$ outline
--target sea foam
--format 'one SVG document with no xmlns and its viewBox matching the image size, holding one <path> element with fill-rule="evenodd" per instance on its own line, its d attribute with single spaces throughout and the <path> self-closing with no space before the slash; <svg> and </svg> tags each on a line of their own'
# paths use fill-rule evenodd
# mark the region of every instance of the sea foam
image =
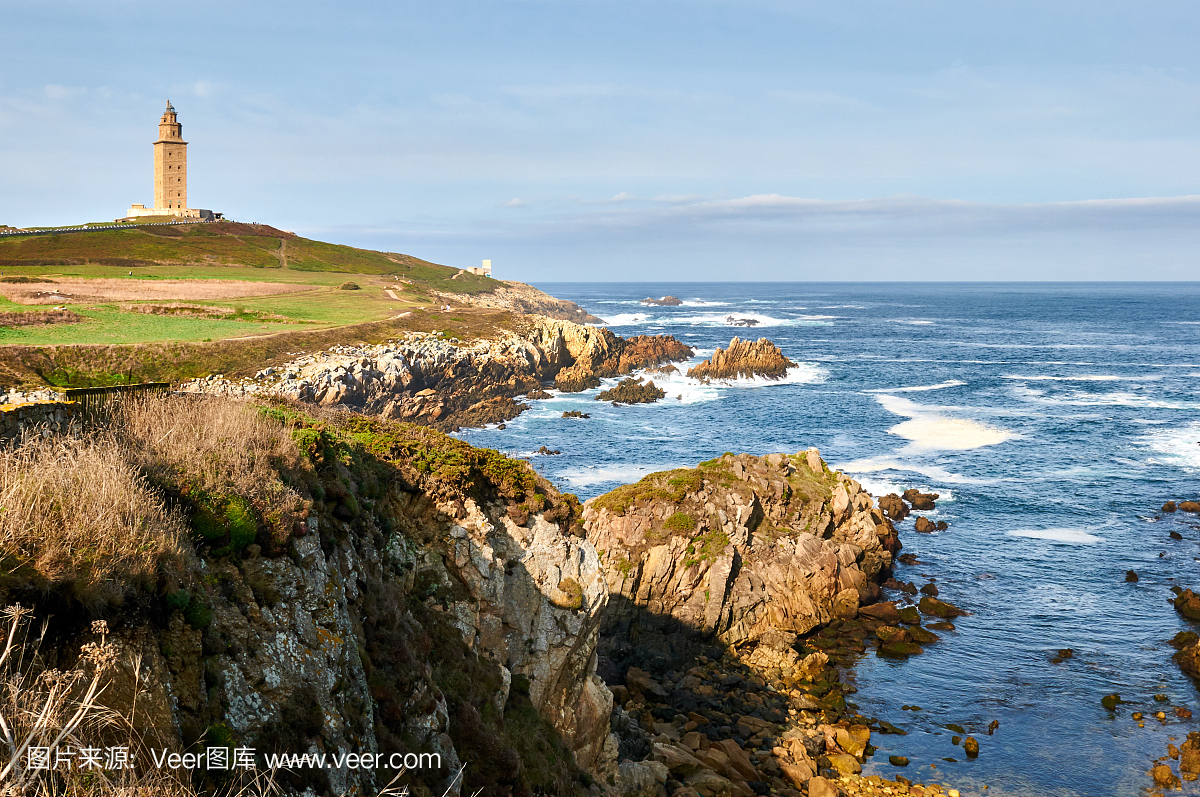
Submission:
<svg viewBox="0 0 1200 797">
<path fill-rule="evenodd" d="M 1072 528 L 1048 528 L 1044 529 L 1020 529 L 1007 532 L 1009 536 L 1019 537 L 1071 544 L 1093 544 L 1106 541 L 1105 539 L 1090 533 L 1082 529 Z"/>
<path fill-rule="evenodd" d="M 888 411 L 910 419 L 890 428 L 889 433 L 905 438 L 911 442 L 911 447 L 922 450 L 969 450 L 999 444 L 1019 436 L 1009 430 L 988 426 L 968 419 L 958 418 L 945 414 L 944 409 L 919 404 L 903 397 L 882 394 L 876 396 L 876 400 Z"/>
</svg>

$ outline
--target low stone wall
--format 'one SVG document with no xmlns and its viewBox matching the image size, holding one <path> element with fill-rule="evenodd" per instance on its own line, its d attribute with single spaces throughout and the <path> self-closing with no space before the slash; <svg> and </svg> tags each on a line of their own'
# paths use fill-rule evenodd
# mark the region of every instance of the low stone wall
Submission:
<svg viewBox="0 0 1200 797">
<path fill-rule="evenodd" d="M 10 441 L 20 438 L 24 432 L 37 430 L 44 436 L 65 433 L 80 413 L 79 404 L 68 401 L 64 402 L 37 402 L 0 405 L 0 441 Z"/>
</svg>

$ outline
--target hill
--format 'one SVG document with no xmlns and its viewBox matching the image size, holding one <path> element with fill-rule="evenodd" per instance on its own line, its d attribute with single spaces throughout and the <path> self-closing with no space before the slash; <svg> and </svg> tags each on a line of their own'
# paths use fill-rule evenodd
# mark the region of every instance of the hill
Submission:
<svg viewBox="0 0 1200 797">
<path fill-rule="evenodd" d="M 511 284 L 407 255 L 369 250 L 312 240 L 267 225 L 221 222 L 111 230 L 102 226 L 84 231 L 0 238 L 0 385 L 92 386 L 146 378 L 180 379 L 216 372 L 253 371 L 264 352 L 293 353 L 344 343 L 378 342 L 410 330 L 436 330 L 471 339 L 507 326 L 512 313 L 538 313 L 570 320 L 593 320 L 577 306 L 518 283 Z"/>
</svg>

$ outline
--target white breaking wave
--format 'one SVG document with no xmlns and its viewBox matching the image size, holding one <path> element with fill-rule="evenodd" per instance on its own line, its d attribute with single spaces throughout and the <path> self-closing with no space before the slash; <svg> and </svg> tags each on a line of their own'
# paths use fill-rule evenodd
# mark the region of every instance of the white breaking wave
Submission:
<svg viewBox="0 0 1200 797">
<path fill-rule="evenodd" d="M 1148 460 L 1149 464 L 1181 467 L 1194 471 L 1200 470 L 1200 422 L 1193 422 L 1180 428 L 1155 430 L 1141 437 L 1138 442 L 1153 452 Z"/>
<path fill-rule="evenodd" d="M 851 475 L 865 485 L 862 474 L 890 471 L 919 474 L 938 484 L 975 484 L 979 485 L 1000 483 L 998 479 L 975 478 L 953 473 L 935 465 L 930 465 L 922 461 L 909 461 L 894 457 L 872 457 L 835 465 L 836 469 Z M 939 488 L 944 500 L 951 500 L 946 493 Z"/>
<path fill-rule="evenodd" d="M 637 324 L 647 323 L 649 318 L 648 313 L 623 313 L 609 316 L 601 323 L 590 325 L 594 326 L 627 326 Z"/>
<path fill-rule="evenodd" d="M 891 428 L 888 432 L 911 441 L 911 448 L 923 450 L 969 450 L 999 444 L 1019 436 L 1009 430 L 988 426 L 974 421 L 947 415 L 942 408 L 928 407 L 899 396 L 880 394 L 875 398 L 887 411 L 910 419 Z"/>
<path fill-rule="evenodd" d="M 732 311 L 728 312 L 658 317 L 649 312 L 637 313 L 619 313 L 607 317 L 602 324 L 592 325 L 614 327 L 651 324 L 668 325 L 686 325 L 712 327 L 727 327 L 733 330 L 745 330 L 741 334 L 746 336 L 753 335 L 755 329 L 768 327 L 791 326 L 824 325 L 830 324 L 838 316 L 822 315 L 808 315 L 787 319 L 774 317 L 755 312 Z M 754 326 L 739 326 L 729 320 L 738 321 L 750 320 L 755 322 Z"/>
<path fill-rule="evenodd" d="M 1006 534 L 1011 536 L 1074 544 L 1092 544 L 1105 541 L 1105 539 L 1090 533 L 1082 529 L 1064 528 L 1049 528 L 1045 529 L 1023 529 L 1010 531 Z"/>
<path fill-rule="evenodd" d="M 1062 397 L 1045 395 L 1043 391 L 1016 384 L 1012 391 L 1015 396 L 1024 400 L 1048 405 L 1071 406 L 1119 406 L 1135 408 L 1166 409 L 1200 409 L 1200 404 L 1172 402 L 1133 393 L 1121 391 L 1101 394 L 1074 392 Z"/>
<path fill-rule="evenodd" d="M 1030 381 L 1099 382 L 1130 381 L 1138 382 L 1143 381 L 1158 381 L 1162 379 L 1162 375 L 1140 376 L 1131 377 L 1127 376 L 1088 374 L 1090 375 L 1066 376 L 1020 375 L 1005 375 L 1001 378 L 1012 380 Z"/>
<path fill-rule="evenodd" d="M 959 380 L 948 380 L 937 384 L 931 385 L 889 388 L 884 388 L 870 389 L 863 392 L 869 393 L 889 393 L 922 392 L 936 390 L 965 385 L 967 383 Z"/>
<path fill-rule="evenodd" d="M 623 484 L 633 484 L 650 473 L 670 469 L 671 466 L 662 466 L 614 465 L 580 469 L 567 472 L 558 476 L 574 487 L 585 487 L 601 484 L 616 482 Z"/>
<path fill-rule="evenodd" d="M 719 306 L 728 306 L 731 302 L 715 301 L 709 301 L 698 299 L 694 299 L 690 300 L 684 300 L 681 306 L 690 307 Z"/>
</svg>

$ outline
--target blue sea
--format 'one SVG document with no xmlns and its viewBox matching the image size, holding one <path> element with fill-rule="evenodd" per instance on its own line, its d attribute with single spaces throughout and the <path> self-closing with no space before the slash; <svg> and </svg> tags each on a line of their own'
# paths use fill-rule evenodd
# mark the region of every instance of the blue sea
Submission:
<svg viewBox="0 0 1200 797">
<path fill-rule="evenodd" d="M 919 536 L 909 520 L 900 525 L 904 552 L 916 554 L 922 564 L 897 567 L 897 577 L 920 585 L 935 579 L 942 597 L 972 612 L 921 655 L 900 663 L 865 654 L 851 676 L 859 709 L 909 730 L 909 736 L 875 736 L 880 749 L 866 771 L 951 785 L 970 795 L 1136 795 L 1150 785 L 1147 769 L 1200 724 L 1198 687 L 1174 665 L 1167 639 L 1190 626 L 1169 605 L 1171 585 L 1200 587 L 1200 517 L 1158 513 L 1165 500 L 1200 497 L 1200 283 L 1013 284 L 687 283 L 538 284 L 552 295 L 576 301 L 621 335 L 670 333 L 697 350 L 696 363 L 735 337 L 768 337 L 799 365 L 784 380 L 705 386 L 679 375 L 656 379 L 669 397 L 654 405 L 616 407 L 593 400 L 597 390 L 540 401 L 504 429 L 471 430 L 463 435 L 471 442 L 523 456 L 562 489 L 589 498 L 655 471 L 697 463 L 725 452 L 795 452 L 816 445 L 829 464 L 855 477 L 875 496 L 912 487 L 941 494 L 930 519 L 948 521 L 948 531 Z M 981 742 L 979 759 L 968 761 L 944 724 L 960 723 Z M 638 300 L 670 294 L 685 300 L 678 307 L 647 307 Z M 1110 713 L 1099 702 L 1113 691 L 1129 702 Z M 894 753 L 913 760 L 903 771 L 886 763 Z M 1075 656 L 1057 665 L 1050 660 L 1060 648 L 1072 648 Z M 592 413 L 587 421 L 560 418 L 572 408 Z M 730 327 L 728 318 L 757 320 L 753 328 Z M 1175 705 L 1197 712 L 1193 719 L 1176 718 Z M 534 454 L 542 445 L 563 452 L 555 457 Z M 1135 710 L 1147 714 L 1144 729 L 1130 717 Z M 1136 570 L 1140 581 L 1126 584 L 1126 570 Z M 984 730 L 995 718 L 1001 725 L 991 737 Z"/>
</svg>

